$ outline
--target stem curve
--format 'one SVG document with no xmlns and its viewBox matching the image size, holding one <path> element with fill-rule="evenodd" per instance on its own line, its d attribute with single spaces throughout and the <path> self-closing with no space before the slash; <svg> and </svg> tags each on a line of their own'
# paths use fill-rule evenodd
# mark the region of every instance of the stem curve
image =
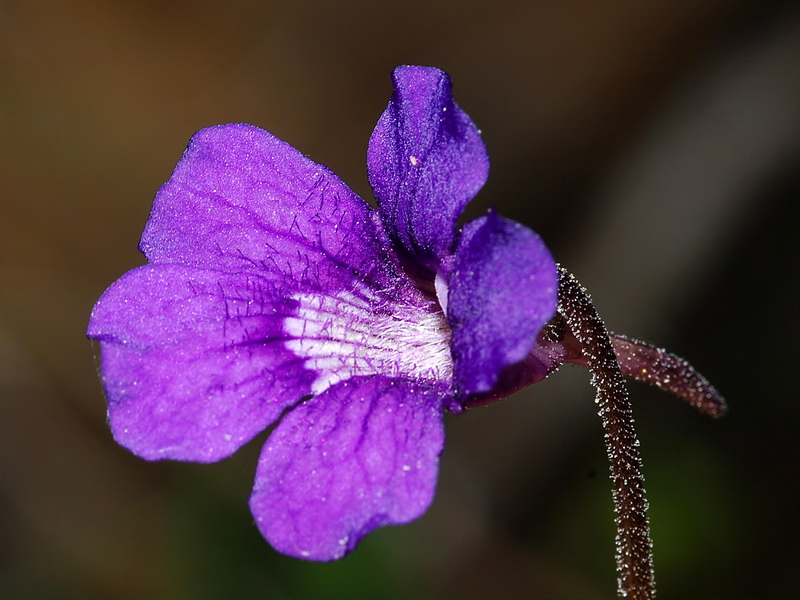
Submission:
<svg viewBox="0 0 800 600">
<path fill-rule="evenodd" d="M 559 266 L 559 310 L 572 334 L 579 343 L 591 375 L 591 381 L 597 392 L 596 401 L 604 429 L 604 436 L 613 485 L 612 493 L 617 530 L 616 541 L 616 557 L 618 576 L 618 593 L 621 598 L 636 600 L 651 600 L 656 596 L 651 541 L 638 440 L 635 430 L 630 401 L 621 370 L 610 335 L 593 305 L 589 295 L 572 274 Z"/>
</svg>

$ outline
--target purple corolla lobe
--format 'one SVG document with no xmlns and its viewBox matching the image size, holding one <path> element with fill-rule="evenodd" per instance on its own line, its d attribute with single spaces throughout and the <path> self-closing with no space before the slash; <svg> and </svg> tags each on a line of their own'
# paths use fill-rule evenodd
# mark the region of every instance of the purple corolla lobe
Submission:
<svg viewBox="0 0 800 600">
<path fill-rule="evenodd" d="M 334 560 L 352 549 L 362 536 L 379 526 L 406 522 L 419 516 L 429 506 L 436 483 L 438 458 L 443 446 L 442 397 L 433 386 L 408 379 L 373 376 L 345 381 L 295 408 L 282 420 L 264 447 L 250 504 L 260 528 L 276 549 L 288 554 L 316 560 Z"/>
<path fill-rule="evenodd" d="M 538 333 L 554 314 L 553 298 L 557 295 L 558 281 L 549 253 L 538 235 L 520 224 L 500 217 L 494 211 L 466 225 L 456 254 L 450 281 L 447 313 L 452 332 L 455 386 L 463 396 L 490 392 L 497 382 L 500 372 L 508 365 L 515 365 L 530 355 Z"/>
<path fill-rule="evenodd" d="M 453 101 L 450 78 L 441 70 L 422 67 L 407 66 L 396 69 L 393 74 L 394 92 L 387 108 L 381 116 L 371 137 L 367 157 L 369 179 L 379 206 L 380 212 L 389 233 L 417 262 L 436 271 L 443 259 L 452 254 L 457 235 L 456 222 L 463 209 L 485 183 L 489 167 L 488 157 L 477 127 Z"/>
<path fill-rule="evenodd" d="M 124 275 L 104 293 L 93 309 L 87 335 L 99 341 L 110 425 L 116 441 L 143 458 L 208 462 L 223 459 L 278 420 L 261 453 L 250 508 L 263 535 L 283 553 L 315 560 L 335 560 L 352 549 L 365 534 L 379 526 L 409 522 L 423 513 L 432 500 L 443 439 L 443 412 L 459 412 L 474 395 L 500 393 L 541 377 L 561 360 L 537 350 L 542 328 L 556 313 L 558 278 L 555 263 L 536 233 L 492 213 L 457 229 L 458 216 L 486 179 L 489 163 L 476 126 L 453 101 L 449 77 L 437 68 L 399 67 L 393 74 L 395 92 L 370 141 L 367 167 L 379 208 L 373 209 L 331 172 L 264 130 L 243 123 L 211 127 L 196 133 L 168 182 L 158 192 L 139 247 L 149 263 Z"/>
</svg>

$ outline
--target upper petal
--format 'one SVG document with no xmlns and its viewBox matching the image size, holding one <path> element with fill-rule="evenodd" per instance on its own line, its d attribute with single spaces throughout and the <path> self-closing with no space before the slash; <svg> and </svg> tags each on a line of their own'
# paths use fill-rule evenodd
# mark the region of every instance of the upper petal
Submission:
<svg viewBox="0 0 800 600">
<path fill-rule="evenodd" d="M 271 435 L 261 454 L 250 506 L 261 532 L 276 549 L 290 555 L 322 561 L 337 559 L 354 548 L 363 536 L 380 526 L 405 523 L 419 517 L 431 504 L 436 482 L 439 456 L 443 448 L 442 399 L 435 389 L 407 380 L 375 376 L 356 378 L 333 386 L 321 395 L 298 406 L 285 417 Z"/>
<path fill-rule="evenodd" d="M 173 265 L 147 265 L 125 275 L 105 292 L 93 310 L 87 335 L 101 342 L 103 378 L 107 394 L 110 426 L 117 441 L 138 455 L 151 460 L 167 458 L 205 462 L 225 458 L 279 417 L 282 410 L 310 393 L 315 374 L 304 367 L 303 361 L 285 346 L 284 319 L 296 309 L 297 302 L 281 296 L 270 281 L 251 274 L 237 274 Z"/>
<path fill-rule="evenodd" d="M 203 129 L 194 135 L 169 181 L 158 192 L 139 247 L 151 263 L 173 263 L 238 272 L 254 272 L 293 280 L 300 278 L 317 282 L 320 287 L 341 286 L 341 280 L 362 279 L 381 282 L 385 266 L 378 258 L 381 248 L 369 206 L 328 169 L 305 157 L 292 147 L 264 130 L 245 124 L 230 124 Z"/>
<path fill-rule="evenodd" d="M 555 262 L 539 236 L 522 225 L 491 213 L 470 223 L 464 228 L 450 276 L 447 315 L 452 331 L 451 345 L 454 362 L 454 378 L 456 389 L 462 394 L 484 393 L 491 390 L 503 368 L 526 358 L 533 348 L 539 331 L 556 314 L 558 278 Z"/>
<path fill-rule="evenodd" d="M 450 78 L 443 71 L 433 68 L 405 66 L 395 69 L 393 76 L 395 90 L 387 108 L 380 118 L 370 140 L 368 154 L 368 174 L 383 218 L 392 236 L 420 263 L 435 271 L 439 260 L 453 251 L 456 222 L 464 207 L 483 185 L 488 175 L 488 158 L 478 130 L 468 116 L 453 101 Z"/>
</svg>

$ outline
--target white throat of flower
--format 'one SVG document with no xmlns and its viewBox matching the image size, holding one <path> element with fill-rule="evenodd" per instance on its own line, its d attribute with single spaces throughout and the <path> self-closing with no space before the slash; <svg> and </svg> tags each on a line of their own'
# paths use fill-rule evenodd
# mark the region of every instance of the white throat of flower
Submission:
<svg viewBox="0 0 800 600">
<path fill-rule="evenodd" d="M 340 292 L 334 295 L 315 293 L 304 293 L 291 296 L 299 303 L 296 316 L 285 318 L 283 325 L 287 338 L 285 347 L 304 360 L 304 367 L 318 374 L 311 388 L 312 393 L 319 394 L 333 384 L 357 376 L 378 374 L 392 377 L 403 376 L 448 382 L 452 377 L 452 359 L 450 351 L 450 330 L 442 311 L 433 301 L 427 309 L 408 304 L 389 303 L 390 311 L 376 309 L 374 304 L 349 292 Z"/>
</svg>

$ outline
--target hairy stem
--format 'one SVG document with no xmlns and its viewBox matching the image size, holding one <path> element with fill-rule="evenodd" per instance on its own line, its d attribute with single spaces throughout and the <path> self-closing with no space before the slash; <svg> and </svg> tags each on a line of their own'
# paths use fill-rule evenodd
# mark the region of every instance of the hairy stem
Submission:
<svg viewBox="0 0 800 600">
<path fill-rule="evenodd" d="M 596 311 L 587 292 L 570 273 L 560 267 L 559 272 L 559 312 L 564 318 L 571 333 L 579 343 L 597 391 L 596 401 L 604 429 L 604 435 L 613 485 L 612 492 L 617 530 L 616 541 L 616 558 L 618 574 L 618 592 L 621 598 L 637 600 L 649 600 L 655 597 L 655 586 L 650 535 L 638 440 L 635 431 L 630 402 L 619 363 L 609 333 Z"/>
</svg>

